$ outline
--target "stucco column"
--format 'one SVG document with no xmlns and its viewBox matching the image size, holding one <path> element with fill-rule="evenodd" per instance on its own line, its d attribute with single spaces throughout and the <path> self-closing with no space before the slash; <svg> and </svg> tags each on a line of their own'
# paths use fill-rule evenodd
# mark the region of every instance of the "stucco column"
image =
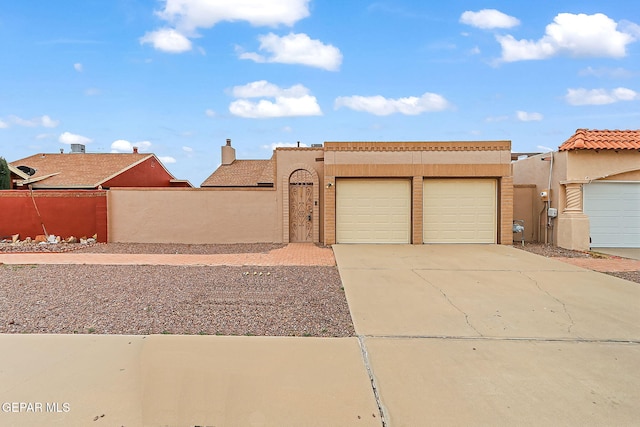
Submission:
<svg viewBox="0 0 640 427">
<path fill-rule="evenodd" d="M 558 217 L 557 224 L 557 245 L 566 249 L 586 251 L 590 249 L 590 225 L 588 216 L 583 213 L 583 203 L 582 182 L 561 182 L 560 184 L 564 187 L 565 197 L 565 208 Z"/>
<path fill-rule="evenodd" d="M 566 201 L 566 205 L 564 211 L 566 213 L 583 213 L 583 209 L 582 184 L 580 183 L 565 183 Z"/>
</svg>

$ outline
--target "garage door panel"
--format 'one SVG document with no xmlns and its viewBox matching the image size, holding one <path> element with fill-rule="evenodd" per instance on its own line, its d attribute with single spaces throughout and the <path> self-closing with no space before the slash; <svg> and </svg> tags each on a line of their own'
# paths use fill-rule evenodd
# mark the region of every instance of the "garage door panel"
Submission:
<svg viewBox="0 0 640 427">
<path fill-rule="evenodd" d="M 496 243 L 497 208 L 496 180 L 492 179 L 425 179 L 423 193 L 423 239 L 425 243 Z"/>
<path fill-rule="evenodd" d="M 640 247 L 640 207 L 640 183 L 634 182 L 621 182 L 601 181 L 584 185 L 584 213 L 589 216 L 591 244 L 592 247 Z"/>
<path fill-rule="evenodd" d="M 336 238 L 338 243 L 410 243 L 411 193 L 410 181 L 403 179 L 338 179 L 336 183 Z"/>
</svg>

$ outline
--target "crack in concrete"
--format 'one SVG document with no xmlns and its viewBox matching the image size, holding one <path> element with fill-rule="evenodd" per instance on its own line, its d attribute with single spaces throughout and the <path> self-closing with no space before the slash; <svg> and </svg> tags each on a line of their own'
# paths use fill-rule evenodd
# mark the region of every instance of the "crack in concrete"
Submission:
<svg viewBox="0 0 640 427">
<path fill-rule="evenodd" d="M 526 277 L 533 282 L 540 291 L 543 292 L 560 304 L 563 308 L 565 314 L 569 320 L 569 325 L 566 331 L 571 334 L 572 332 L 572 328 L 576 325 L 572 317 L 567 308 L 566 304 L 561 300 L 553 295 L 547 290 L 542 288 L 537 280 L 533 278 L 527 274 L 521 271 L 520 274 Z"/>
<path fill-rule="evenodd" d="M 387 427 L 386 419 L 388 419 L 387 413 L 381 400 L 372 367 L 370 363 L 367 349 L 364 340 L 364 336 L 358 335 L 358 339 L 360 346 L 364 364 L 371 383 L 371 385 L 375 400 L 378 407 L 382 427 Z"/>
<path fill-rule="evenodd" d="M 466 324 L 472 329 L 481 337 L 484 335 L 470 323 L 468 314 L 456 305 L 453 302 L 443 290 L 429 281 L 412 269 L 411 271 L 432 287 L 440 292 L 448 303 L 459 312 L 464 315 Z"/>
</svg>

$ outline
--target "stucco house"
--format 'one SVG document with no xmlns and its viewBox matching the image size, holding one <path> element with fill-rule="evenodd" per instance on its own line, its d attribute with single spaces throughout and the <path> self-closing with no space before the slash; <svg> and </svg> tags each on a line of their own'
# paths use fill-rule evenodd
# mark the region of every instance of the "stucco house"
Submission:
<svg viewBox="0 0 640 427">
<path fill-rule="evenodd" d="M 254 215 L 257 209 L 265 213 L 246 222 L 262 221 L 262 226 L 269 227 L 274 216 L 276 235 L 273 240 L 277 242 L 360 243 L 488 243 L 511 244 L 513 239 L 512 226 L 513 191 L 511 167 L 511 141 L 404 142 L 327 142 L 310 147 L 279 147 L 269 160 L 237 160 L 231 140 L 222 147 L 222 164 L 200 186 L 215 191 L 234 191 L 235 216 Z M 262 196 L 264 207 L 254 204 Z"/>
<path fill-rule="evenodd" d="M 559 147 L 557 151 L 539 155 L 516 161 L 513 165 L 514 183 L 516 191 L 515 205 L 531 206 L 528 223 L 533 229 L 536 239 L 570 249 L 583 250 L 601 247 L 640 247 L 640 130 L 599 130 L 579 129 Z M 533 200 L 526 200 L 526 196 L 519 196 L 518 188 L 532 187 Z"/>
</svg>

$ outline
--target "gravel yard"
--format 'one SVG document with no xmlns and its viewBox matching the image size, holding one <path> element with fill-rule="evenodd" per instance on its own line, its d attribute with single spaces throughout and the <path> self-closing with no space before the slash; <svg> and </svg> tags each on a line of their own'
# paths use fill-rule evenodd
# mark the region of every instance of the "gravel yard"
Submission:
<svg viewBox="0 0 640 427">
<path fill-rule="evenodd" d="M 231 267 L 56 265 L 0 266 L 0 333 L 185 334 L 198 334 L 341 337 L 354 335 L 354 331 L 337 267 L 267 267 L 253 268 Z"/>
</svg>

